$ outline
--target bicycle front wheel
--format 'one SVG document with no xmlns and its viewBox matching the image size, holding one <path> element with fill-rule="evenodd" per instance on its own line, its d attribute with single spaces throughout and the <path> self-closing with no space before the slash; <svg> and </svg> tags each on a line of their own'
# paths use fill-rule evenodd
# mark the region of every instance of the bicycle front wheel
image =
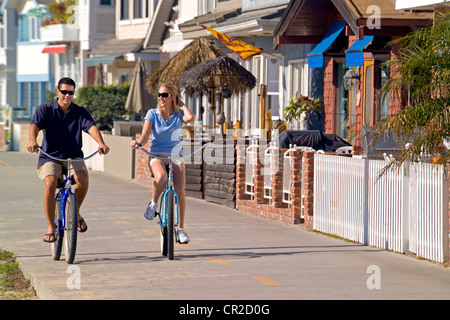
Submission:
<svg viewBox="0 0 450 320">
<path fill-rule="evenodd" d="M 163 228 L 161 228 L 160 239 L 161 253 L 163 256 L 167 256 L 167 248 L 168 250 L 167 241 L 167 227 Z"/>
<path fill-rule="evenodd" d="M 75 195 L 71 192 L 67 197 L 65 209 L 65 234 L 64 238 L 65 250 L 65 258 L 67 263 L 71 264 L 74 262 L 76 250 L 77 240 L 78 215 L 77 205 L 77 201 Z"/>
<path fill-rule="evenodd" d="M 169 190 L 168 194 L 167 195 L 168 199 L 167 206 L 167 219 L 168 217 L 167 226 L 167 246 L 168 259 L 173 261 L 174 257 L 174 241 L 175 237 L 174 232 L 175 234 L 174 223 L 174 194 L 173 190 Z"/>
<path fill-rule="evenodd" d="M 59 260 L 60 258 L 63 245 L 63 240 L 64 234 L 61 232 L 62 228 L 61 223 L 62 225 L 62 216 L 61 201 L 59 193 L 56 200 L 55 215 L 55 224 L 57 229 L 56 236 L 56 241 L 52 243 L 51 244 L 52 256 L 54 260 Z"/>
</svg>

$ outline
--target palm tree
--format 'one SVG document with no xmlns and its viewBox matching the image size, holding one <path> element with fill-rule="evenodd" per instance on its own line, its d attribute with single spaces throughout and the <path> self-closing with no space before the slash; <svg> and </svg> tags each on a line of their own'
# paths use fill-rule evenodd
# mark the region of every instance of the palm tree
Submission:
<svg viewBox="0 0 450 320">
<path fill-rule="evenodd" d="M 414 161 L 424 154 L 433 155 L 436 163 L 444 164 L 450 162 L 450 153 L 448 144 L 450 140 L 450 103 L 449 99 L 450 83 L 450 11 L 443 13 L 437 12 L 433 27 L 424 27 L 401 38 L 392 41 L 390 45 L 398 44 L 401 46 L 396 59 L 388 61 L 386 64 L 391 66 L 391 77 L 382 89 L 383 97 L 390 92 L 398 93 L 403 101 L 407 101 L 405 107 L 395 114 L 390 115 L 375 126 L 374 135 L 371 140 L 373 144 L 384 132 L 394 133 L 399 139 L 399 143 L 403 146 L 409 143 L 408 147 L 403 149 L 395 160 L 390 163 L 388 167 L 399 167 L 407 160 Z"/>
</svg>

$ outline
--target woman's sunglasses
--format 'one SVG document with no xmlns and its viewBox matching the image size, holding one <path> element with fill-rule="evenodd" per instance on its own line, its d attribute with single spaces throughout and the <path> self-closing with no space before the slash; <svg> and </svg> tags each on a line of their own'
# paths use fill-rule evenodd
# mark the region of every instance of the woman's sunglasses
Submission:
<svg viewBox="0 0 450 320">
<path fill-rule="evenodd" d="M 74 95 L 75 91 L 61 90 L 59 90 L 61 94 L 65 95 L 69 94 L 70 95 Z"/>
<path fill-rule="evenodd" d="M 170 93 L 165 93 L 167 92 L 163 93 L 158 92 L 157 95 L 158 97 L 162 97 L 165 98 L 169 97 Z"/>
</svg>

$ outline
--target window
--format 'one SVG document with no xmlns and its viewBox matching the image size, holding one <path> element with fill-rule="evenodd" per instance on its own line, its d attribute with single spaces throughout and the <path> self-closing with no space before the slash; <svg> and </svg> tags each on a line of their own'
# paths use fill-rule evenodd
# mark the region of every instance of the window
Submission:
<svg viewBox="0 0 450 320">
<path fill-rule="evenodd" d="M 40 102 L 40 83 L 38 82 L 33 82 L 32 84 L 31 82 L 32 88 L 32 106 L 39 106 Z"/>
<path fill-rule="evenodd" d="M 364 97 L 363 120 L 363 126 L 369 126 L 373 125 L 373 116 L 372 118 L 373 110 L 373 61 L 364 61 Z"/>
<path fill-rule="evenodd" d="M 260 129 L 260 105 L 258 93 L 260 83 L 263 83 L 262 76 L 262 72 L 263 56 L 257 56 L 252 58 L 252 68 L 251 73 L 255 76 L 256 80 L 256 85 L 255 89 L 251 91 L 251 104 L 250 102 L 251 110 L 251 118 L 250 129 Z M 259 132 L 252 132 L 256 134 L 259 134 Z"/>
<path fill-rule="evenodd" d="M 20 83 L 20 90 L 21 94 L 20 98 L 19 105 L 24 106 L 29 106 L 29 83 L 27 82 L 22 82 L 24 83 Z"/>
<path fill-rule="evenodd" d="M 215 9 L 215 0 L 199 0 L 199 15 L 202 15 L 212 11 Z"/>
<path fill-rule="evenodd" d="M 388 116 L 389 108 L 389 94 L 387 94 L 383 97 L 379 92 L 378 96 L 377 121 L 378 121 L 382 120 Z M 379 74 L 377 74 L 380 84 L 379 85 L 380 90 L 385 85 L 388 80 L 390 76 L 390 70 L 389 66 L 386 65 L 376 69 Z"/>
<path fill-rule="evenodd" d="M 300 60 L 292 61 L 289 62 L 289 74 L 288 95 L 288 99 L 297 95 L 309 96 L 308 83 L 308 68 L 304 58 Z"/>
<path fill-rule="evenodd" d="M 279 86 L 280 80 L 280 60 L 276 58 L 270 58 L 267 62 L 267 108 L 266 112 L 271 111 L 273 116 L 279 116 L 279 104 L 280 90 Z"/>
<path fill-rule="evenodd" d="M 112 2 L 111 4 L 111 0 L 100 0 L 100 5 L 109 6 L 111 6 Z"/>
<path fill-rule="evenodd" d="M 299 59 L 295 60 L 289 61 L 288 65 L 287 92 L 287 96 L 284 103 L 284 106 L 288 105 L 289 101 L 292 97 L 302 96 L 308 96 L 309 94 L 308 70 L 307 59 Z M 300 121 L 290 121 L 289 126 L 292 129 L 301 129 L 301 125 Z M 285 115 L 283 113 L 280 118 Z"/>
<path fill-rule="evenodd" d="M 144 10 L 143 9 L 143 0 L 134 0 L 133 3 L 133 18 L 136 19 L 142 19 L 143 17 Z"/>
<path fill-rule="evenodd" d="M 6 46 L 5 38 L 6 34 L 6 28 L 4 24 L 4 16 L 2 15 L 6 14 L 5 11 L 4 13 L 0 13 L 0 48 L 5 48 Z"/>
<path fill-rule="evenodd" d="M 120 15 L 120 20 L 128 20 L 129 18 L 129 5 L 128 0 L 121 0 Z"/>
<path fill-rule="evenodd" d="M 272 113 L 272 117 L 283 117 L 280 114 L 280 103 L 282 91 L 280 79 L 282 75 L 281 69 L 282 63 L 280 59 L 272 57 L 269 58 L 265 56 L 260 55 L 252 58 L 252 63 L 251 70 L 249 69 L 256 78 L 256 87 L 251 92 L 251 99 L 250 103 L 251 107 L 251 112 L 250 127 L 252 130 L 252 134 L 260 134 L 261 124 L 265 122 L 265 115 L 270 109 Z M 261 108 L 261 98 L 258 94 L 261 84 L 267 85 L 267 94 L 264 111 Z"/>
<path fill-rule="evenodd" d="M 349 91 L 345 90 L 344 85 L 344 75 L 346 71 L 344 64 L 340 63 L 338 65 L 338 90 L 337 113 L 337 123 L 336 134 L 344 139 L 348 139 L 349 135 Z"/>
<path fill-rule="evenodd" d="M 19 37 L 20 41 L 29 41 L 29 25 L 27 17 L 24 15 L 20 15 L 19 20 Z"/>
<path fill-rule="evenodd" d="M 128 75 L 126 74 L 121 74 L 119 77 L 119 84 L 123 84 L 124 82 L 128 82 Z"/>
<path fill-rule="evenodd" d="M 6 43 L 5 38 L 6 30 L 4 26 L 2 25 L 0 25 L 0 48 L 4 48 L 6 47 Z"/>
<path fill-rule="evenodd" d="M 39 19 L 35 17 L 28 17 L 25 15 L 21 15 L 20 18 L 20 31 L 19 29 L 20 35 L 20 41 L 28 42 L 29 41 L 38 41 L 40 37 L 39 34 Z"/>
</svg>

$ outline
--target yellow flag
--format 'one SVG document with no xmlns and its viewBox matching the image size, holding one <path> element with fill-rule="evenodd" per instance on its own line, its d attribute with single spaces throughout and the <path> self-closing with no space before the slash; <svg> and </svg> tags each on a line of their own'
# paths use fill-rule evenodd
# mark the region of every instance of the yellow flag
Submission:
<svg viewBox="0 0 450 320">
<path fill-rule="evenodd" d="M 256 55 L 262 54 L 263 50 L 255 47 L 244 42 L 239 40 L 217 31 L 211 28 L 204 26 L 203 27 L 211 33 L 221 42 L 240 57 L 244 61 Z"/>
</svg>

